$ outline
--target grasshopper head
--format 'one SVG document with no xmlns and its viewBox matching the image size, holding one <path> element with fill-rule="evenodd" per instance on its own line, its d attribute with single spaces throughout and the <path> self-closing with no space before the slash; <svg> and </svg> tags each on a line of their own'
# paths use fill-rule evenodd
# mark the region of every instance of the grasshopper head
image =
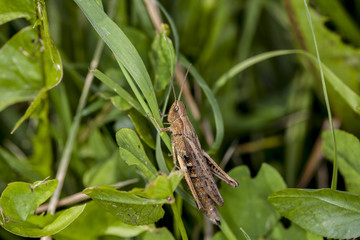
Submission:
<svg viewBox="0 0 360 240">
<path fill-rule="evenodd" d="M 172 122 L 180 117 L 185 116 L 187 116 L 187 114 L 185 106 L 181 101 L 177 100 L 172 104 L 172 105 L 169 111 L 168 118 L 168 122 Z"/>
</svg>

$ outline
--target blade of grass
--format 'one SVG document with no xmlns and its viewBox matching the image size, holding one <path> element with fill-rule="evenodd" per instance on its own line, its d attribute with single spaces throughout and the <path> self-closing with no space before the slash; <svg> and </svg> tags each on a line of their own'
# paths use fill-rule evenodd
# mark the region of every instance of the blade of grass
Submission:
<svg viewBox="0 0 360 240">
<path fill-rule="evenodd" d="M 118 60 L 128 72 L 146 100 L 147 104 L 143 105 L 141 99 L 135 92 L 135 94 L 146 113 L 150 113 L 147 107 L 144 106 L 148 104 L 152 114 L 157 120 L 160 120 L 160 116 L 158 110 L 158 106 L 155 94 L 150 77 L 141 58 L 140 58 L 139 54 L 133 45 L 124 33 L 104 12 L 94 1 L 80 0 L 74 0 L 81 9 L 92 25 L 97 32 L 114 54 Z"/>
<path fill-rule="evenodd" d="M 320 60 L 320 56 L 317 45 L 315 33 L 313 27 L 311 18 L 307 4 L 306 0 L 304 0 L 304 3 L 306 11 L 308 21 L 310 26 L 315 48 L 317 59 L 317 63 L 319 67 L 320 74 L 323 91 L 324 96 L 327 110 L 333 142 L 334 157 L 333 164 L 333 171 L 331 184 L 331 188 L 335 190 L 336 190 L 337 186 L 337 177 L 338 173 L 337 160 L 337 155 L 336 142 L 334 129 L 330 105 L 327 93 L 327 89 L 321 62 Z"/>
<path fill-rule="evenodd" d="M 175 217 L 176 221 L 177 224 L 181 235 L 183 240 L 187 240 L 188 239 L 184 225 L 180 214 L 177 208 L 177 206 L 175 202 L 172 205 L 171 203 L 171 207 Z"/>
<path fill-rule="evenodd" d="M 231 230 L 224 218 L 220 214 L 220 219 L 221 225 L 219 226 L 222 232 L 226 237 L 229 240 L 235 240 L 237 239 L 233 232 Z"/>
<path fill-rule="evenodd" d="M 191 75 L 194 77 L 204 92 L 209 102 L 214 114 L 216 129 L 216 134 L 215 141 L 213 145 L 210 150 L 210 152 L 216 152 L 219 148 L 223 139 L 224 135 L 224 127 L 223 120 L 219 106 L 212 91 L 211 90 L 204 80 L 194 67 L 193 66 L 190 70 Z M 184 66 L 187 70 L 190 64 L 188 60 L 183 56 L 180 56 L 180 61 Z"/>
<path fill-rule="evenodd" d="M 143 115 L 145 115 L 145 113 L 143 109 L 139 103 L 125 90 L 118 84 L 99 70 L 92 70 L 91 73 L 102 82 L 110 88 L 114 90 L 120 97 L 124 99 L 131 105 L 140 113 Z"/>
<path fill-rule="evenodd" d="M 249 58 L 237 64 L 221 76 L 217 80 L 213 88 L 213 93 L 215 94 L 230 80 L 236 75 L 246 69 L 258 63 L 271 58 L 281 56 L 287 55 L 296 54 L 304 56 L 315 63 L 317 63 L 317 59 L 311 54 L 305 51 L 296 49 L 294 50 L 280 50 L 263 53 Z M 323 71 L 326 77 L 325 79 L 333 86 L 334 90 L 338 92 L 345 100 L 348 104 L 353 110 L 355 112 L 360 115 L 360 97 L 342 81 L 324 64 L 322 64 Z"/>
</svg>

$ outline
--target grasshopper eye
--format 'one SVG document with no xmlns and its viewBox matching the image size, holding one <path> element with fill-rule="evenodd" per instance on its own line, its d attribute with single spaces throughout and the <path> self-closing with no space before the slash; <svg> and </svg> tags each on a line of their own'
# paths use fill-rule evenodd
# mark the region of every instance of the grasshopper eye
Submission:
<svg viewBox="0 0 360 240">
<path fill-rule="evenodd" d="M 175 111 L 177 112 L 179 110 L 179 106 L 177 104 L 174 108 Z"/>
</svg>

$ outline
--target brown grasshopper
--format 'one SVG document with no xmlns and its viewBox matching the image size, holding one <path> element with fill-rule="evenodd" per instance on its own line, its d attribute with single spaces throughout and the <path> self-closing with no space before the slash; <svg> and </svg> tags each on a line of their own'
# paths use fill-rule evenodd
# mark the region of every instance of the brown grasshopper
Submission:
<svg viewBox="0 0 360 240">
<path fill-rule="evenodd" d="M 182 87 L 177 101 L 173 84 L 175 100 L 168 113 L 168 121 L 171 127 L 161 128 L 156 119 L 150 116 L 150 118 L 154 120 L 161 132 L 170 131 L 172 134 L 171 138 L 172 148 L 172 153 L 174 164 L 179 163 L 179 167 L 185 172 L 184 177 L 197 205 L 198 209 L 203 211 L 210 220 L 217 225 L 220 224 L 220 216 L 214 202 L 219 205 L 222 206 L 224 202 L 212 175 L 213 174 L 217 177 L 233 187 L 238 187 L 238 182 L 225 173 L 207 153 L 202 149 L 196 133 L 187 115 L 187 112 L 185 106 L 180 100 L 185 81 L 190 68 L 189 67 Z"/>
</svg>

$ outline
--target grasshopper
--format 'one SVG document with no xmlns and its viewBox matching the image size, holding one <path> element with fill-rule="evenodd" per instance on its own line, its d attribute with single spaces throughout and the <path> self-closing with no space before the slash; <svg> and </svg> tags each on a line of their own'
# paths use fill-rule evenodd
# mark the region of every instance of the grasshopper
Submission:
<svg viewBox="0 0 360 240">
<path fill-rule="evenodd" d="M 208 218 L 215 224 L 220 225 L 220 216 L 214 202 L 219 206 L 223 206 L 223 200 L 213 177 L 212 174 L 228 184 L 232 187 L 238 187 L 238 182 L 225 173 L 216 163 L 202 148 L 197 135 L 187 115 L 187 112 L 184 104 L 180 100 L 184 84 L 186 80 L 190 67 L 185 75 L 185 79 L 182 85 L 178 99 L 177 100 L 173 83 L 172 84 L 175 100 L 170 109 L 167 116 L 168 123 L 170 126 L 166 128 L 161 128 L 159 124 L 155 118 L 148 116 L 154 121 L 161 132 L 171 131 L 172 135 L 171 137 L 172 149 L 172 153 L 174 164 L 178 162 L 179 166 L 184 172 L 184 177 L 195 200 L 198 209 L 203 211 Z"/>
</svg>

